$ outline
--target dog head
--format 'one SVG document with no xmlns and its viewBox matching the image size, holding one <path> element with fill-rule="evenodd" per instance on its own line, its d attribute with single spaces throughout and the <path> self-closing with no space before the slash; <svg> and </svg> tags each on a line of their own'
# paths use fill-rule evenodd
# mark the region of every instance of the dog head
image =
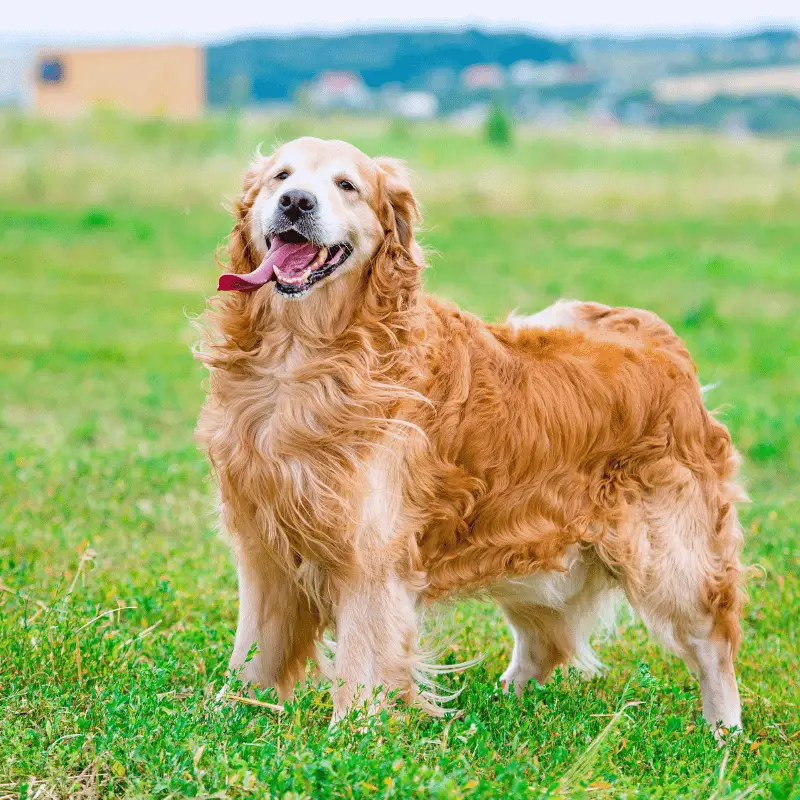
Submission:
<svg viewBox="0 0 800 800">
<path fill-rule="evenodd" d="M 229 247 L 233 272 L 220 277 L 220 289 L 251 293 L 257 291 L 273 293 L 276 302 L 301 301 L 342 280 L 348 274 L 369 279 L 378 254 L 388 255 L 388 262 L 407 261 L 421 264 L 421 254 L 414 240 L 414 227 L 420 213 L 403 163 L 389 158 L 371 159 L 349 143 L 304 137 L 283 145 L 266 157 L 259 155 L 246 174 L 243 190 L 235 208 L 236 220 Z"/>
</svg>

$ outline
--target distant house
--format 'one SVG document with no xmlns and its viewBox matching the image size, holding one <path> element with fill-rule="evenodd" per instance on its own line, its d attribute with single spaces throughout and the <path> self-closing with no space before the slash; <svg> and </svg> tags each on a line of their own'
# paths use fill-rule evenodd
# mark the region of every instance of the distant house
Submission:
<svg viewBox="0 0 800 800">
<path fill-rule="evenodd" d="M 476 103 L 459 109 L 451 113 L 448 117 L 449 121 L 460 128 L 467 129 L 477 128 L 485 124 L 489 111 L 489 105 L 486 103 Z"/>
<path fill-rule="evenodd" d="M 514 86 L 527 87 L 552 86 L 572 81 L 573 72 L 576 65 L 561 61 L 535 62 L 527 60 L 521 60 L 514 63 L 509 69 L 509 79 Z"/>
<path fill-rule="evenodd" d="M 461 82 L 464 88 L 471 91 L 480 90 L 491 90 L 503 88 L 505 81 L 505 74 L 503 69 L 500 65 L 494 64 L 474 64 L 462 70 L 461 77 Z"/>
<path fill-rule="evenodd" d="M 435 95 L 429 92 L 412 91 L 398 94 L 393 99 L 393 111 L 400 116 L 410 119 L 433 119 L 439 111 L 439 102 Z"/>
<path fill-rule="evenodd" d="M 22 45 L 5 45 L 0 48 L 0 106 L 10 106 L 24 108 L 31 104 L 33 95 L 32 86 L 32 75 L 35 58 L 35 52 L 34 48 Z"/>
<path fill-rule="evenodd" d="M 796 65 L 718 71 L 694 74 L 660 79 L 653 84 L 652 90 L 654 98 L 660 103 L 704 103 L 718 96 L 743 97 L 750 96 L 779 95 L 800 97 L 800 66 Z"/>
<path fill-rule="evenodd" d="M 351 72 L 341 71 L 330 71 L 321 73 L 311 87 L 308 96 L 310 103 L 315 107 L 321 109 L 359 109 L 367 107 L 370 102 L 370 94 L 369 90 L 359 75 Z"/>
<path fill-rule="evenodd" d="M 57 116 L 73 116 L 97 106 L 107 106 L 136 115 L 162 115 L 181 118 L 195 117 L 203 111 L 205 104 L 205 58 L 202 48 L 188 44 L 156 47 L 125 47 L 52 50 L 40 52 L 34 74 L 34 106 L 41 113 Z"/>
<path fill-rule="evenodd" d="M 740 112 L 730 112 L 721 119 L 719 127 L 720 131 L 730 138 L 735 139 L 740 139 L 748 137 L 751 134 L 746 116 Z"/>
</svg>

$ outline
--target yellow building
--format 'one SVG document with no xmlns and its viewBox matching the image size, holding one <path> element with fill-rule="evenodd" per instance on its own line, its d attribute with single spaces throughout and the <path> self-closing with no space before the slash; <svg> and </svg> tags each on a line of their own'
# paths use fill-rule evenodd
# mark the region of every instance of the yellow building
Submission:
<svg viewBox="0 0 800 800">
<path fill-rule="evenodd" d="M 43 114 L 58 116 L 73 116 L 95 107 L 110 107 L 138 116 L 161 115 L 182 118 L 198 116 L 205 107 L 205 60 L 203 48 L 191 45 L 173 45 L 169 46 L 70 49 L 40 52 L 35 75 L 34 107 Z"/>
<path fill-rule="evenodd" d="M 795 65 L 769 66 L 768 67 L 717 71 L 664 78 L 655 82 L 653 86 L 653 95 L 657 101 L 665 103 L 677 103 L 681 102 L 700 103 L 708 102 L 716 96 L 733 96 L 738 97 L 768 95 L 783 95 L 800 97 L 800 66 Z"/>
</svg>

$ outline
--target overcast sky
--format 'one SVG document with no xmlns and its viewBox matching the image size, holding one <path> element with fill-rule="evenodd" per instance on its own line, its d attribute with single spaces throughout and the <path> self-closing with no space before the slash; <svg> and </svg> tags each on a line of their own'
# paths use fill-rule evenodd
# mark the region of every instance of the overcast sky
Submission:
<svg viewBox="0 0 800 800">
<path fill-rule="evenodd" d="M 560 0 L 388 0 L 252 0 L 176 2 L 171 0 L 5 0 L 0 18 L 0 37 L 57 40 L 82 39 L 117 40 L 143 39 L 211 40 L 249 33 L 275 33 L 392 27 L 439 27 L 450 25 L 528 29 L 555 35 L 610 33 L 619 34 L 732 31 L 749 30 L 770 25 L 789 25 L 800 29 L 800 0 L 587 0 L 567 2 Z"/>
</svg>

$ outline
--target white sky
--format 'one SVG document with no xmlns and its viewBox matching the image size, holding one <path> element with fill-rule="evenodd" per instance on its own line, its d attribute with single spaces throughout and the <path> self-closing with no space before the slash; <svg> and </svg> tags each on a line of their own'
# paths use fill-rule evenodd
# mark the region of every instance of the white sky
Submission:
<svg viewBox="0 0 800 800">
<path fill-rule="evenodd" d="M 213 40 L 250 33 L 274 33 L 391 27 L 440 27 L 448 25 L 526 29 L 556 35 L 610 33 L 619 34 L 736 31 L 780 24 L 800 28 L 800 0 L 585 0 L 453 0 L 286 0 L 196 0 L 192 3 L 169 0 L 4 0 L 0 21 L 0 38 L 57 41 L 76 39 L 125 40 L 138 39 Z"/>
</svg>

